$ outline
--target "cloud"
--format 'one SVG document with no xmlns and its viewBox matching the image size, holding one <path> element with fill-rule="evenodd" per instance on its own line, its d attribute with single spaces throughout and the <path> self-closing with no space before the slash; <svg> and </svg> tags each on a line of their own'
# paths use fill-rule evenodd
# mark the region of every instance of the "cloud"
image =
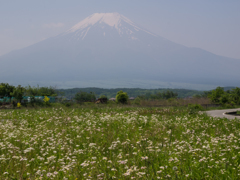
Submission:
<svg viewBox="0 0 240 180">
<path fill-rule="evenodd" d="M 64 24 L 62 23 L 51 23 L 47 24 L 45 24 L 44 23 L 43 28 L 59 28 L 64 26 Z"/>
</svg>

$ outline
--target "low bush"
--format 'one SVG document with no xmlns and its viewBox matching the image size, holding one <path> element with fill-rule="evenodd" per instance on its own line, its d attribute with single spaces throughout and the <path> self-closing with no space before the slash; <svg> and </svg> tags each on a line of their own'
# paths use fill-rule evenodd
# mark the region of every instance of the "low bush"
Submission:
<svg viewBox="0 0 240 180">
<path fill-rule="evenodd" d="M 200 111 L 204 110 L 202 106 L 199 104 L 188 104 L 189 115 L 190 114 L 195 114 L 199 112 Z"/>
<path fill-rule="evenodd" d="M 142 104 L 141 103 L 141 99 L 138 97 L 134 99 L 133 104 L 138 105 Z"/>
<path fill-rule="evenodd" d="M 67 107 L 68 107 L 72 106 L 72 103 L 68 102 L 67 102 L 63 104 Z"/>
</svg>

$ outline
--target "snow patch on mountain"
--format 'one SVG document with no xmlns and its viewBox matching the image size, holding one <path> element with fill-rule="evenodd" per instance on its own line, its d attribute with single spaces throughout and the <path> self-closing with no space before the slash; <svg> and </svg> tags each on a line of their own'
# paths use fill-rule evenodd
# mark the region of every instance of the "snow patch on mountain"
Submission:
<svg viewBox="0 0 240 180">
<path fill-rule="evenodd" d="M 118 13 L 94 13 L 94 14 L 86 18 L 85 19 L 74 26 L 69 30 L 67 31 L 70 33 L 74 32 L 78 30 L 81 30 L 89 26 L 91 26 L 97 23 L 104 23 L 108 25 L 116 28 L 117 30 L 121 24 L 121 20 L 125 20 L 123 21 L 133 24 L 130 20 L 123 16 Z"/>
<path fill-rule="evenodd" d="M 136 25 L 130 20 L 124 16 L 118 13 L 96 13 L 86 18 L 68 30 L 68 31 L 64 34 L 75 33 L 76 36 L 80 36 L 82 40 L 83 39 L 85 38 L 89 30 L 93 25 L 100 24 L 102 29 L 106 28 L 103 26 L 107 25 L 116 29 L 120 35 L 125 33 L 129 35 L 130 33 L 130 35 L 134 33 L 133 31 L 137 32 L 138 31 L 143 31 L 154 36 L 157 36 L 141 28 Z M 126 23 L 129 25 L 131 25 L 127 27 L 122 24 L 125 23 Z M 106 35 L 104 32 L 104 36 Z"/>
</svg>

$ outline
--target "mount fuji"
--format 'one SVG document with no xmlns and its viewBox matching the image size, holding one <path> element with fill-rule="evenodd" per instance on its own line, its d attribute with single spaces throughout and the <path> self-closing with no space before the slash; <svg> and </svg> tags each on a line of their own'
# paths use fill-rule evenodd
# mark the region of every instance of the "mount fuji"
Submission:
<svg viewBox="0 0 240 180">
<path fill-rule="evenodd" d="M 61 34 L 30 46 L 7 54 L 0 57 L 0 82 L 9 82 L 15 84 L 23 84 L 56 85 L 62 87 L 85 87 L 89 86 L 100 87 L 130 87 L 153 88 L 160 87 L 181 88 L 194 87 L 190 85 L 203 85 L 201 86 L 193 86 L 202 88 L 209 86 L 240 86 L 240 75 L 239 70 L 240 64 L 240 60 L 219 56 L 204 50 L 197 48 L 191 48 L 175 43 L 146 30 L 140 27 L 127 18 L 117 13 L 95 13 Z"/>
</svg>

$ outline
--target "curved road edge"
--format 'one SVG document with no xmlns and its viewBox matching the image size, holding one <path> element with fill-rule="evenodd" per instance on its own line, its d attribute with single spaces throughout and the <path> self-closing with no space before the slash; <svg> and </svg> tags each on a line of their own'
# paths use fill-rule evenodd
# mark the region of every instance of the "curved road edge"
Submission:
<svg viewBox="0 0 240 180">
<path fill-rule="evenodd" d="M 224 114 L 227 112 L 229 112 L 240 111 L 240 108 L 236 108 L 238 109 L 228 109 L 218 110 L 204 111 L 203 113 L 205 112 L 206 114 L 213 117 L 225 118 L 232 119 L 236 119 L 234 118 L 240 119 L 240 116 L 236 116 Z"/>
</svg>

